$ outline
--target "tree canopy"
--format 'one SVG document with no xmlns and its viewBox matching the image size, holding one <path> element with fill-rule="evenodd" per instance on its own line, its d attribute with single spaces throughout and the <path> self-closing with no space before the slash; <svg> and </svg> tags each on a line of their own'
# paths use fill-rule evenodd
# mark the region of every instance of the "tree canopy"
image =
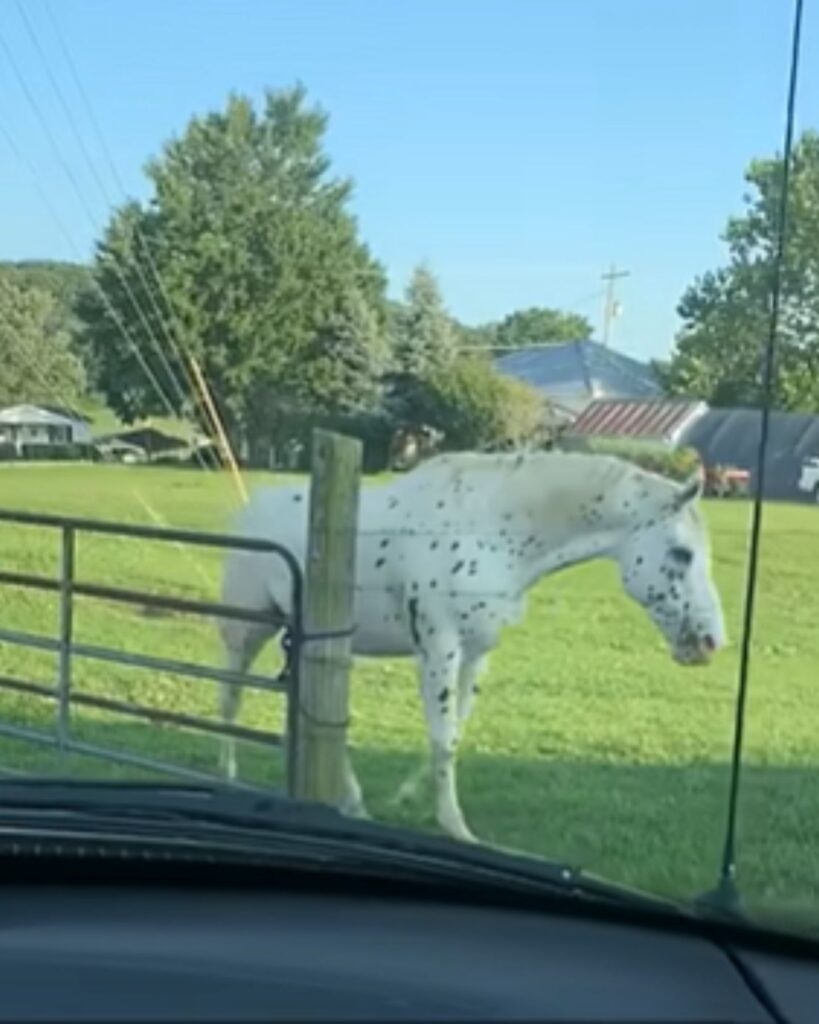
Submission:
<svg viewBox="0 0 819 1024">
<path fill-rule="evenodd" d="M 421 265 L 415 269 L 406 290 L 404 305 L 393 306 L 393 361 L 396 372 L 420 377 L 444 368 L 450 364 L 457 354 L 458 334 L 453 321 L 445 308 L 438 282 L 428 267 Z"/>
<path fill-rule="evenodd" d="M 701 275 L 686 291 L 677 308 L 683 323 L 669 363 L 659 367 L 664 383 L 671 393 L 698 395 L 717 406 L 738 405 L 754 406 L 759 402 L 763 347 L 768 334 L 784 166 L 781 155 L 752 161 L 745 176 L 748 187 L 743 214 L 730 218 L 723 236 L 728 248 L 728 265 Z M 783 271 L 778 342 L 776 405 L 783 410 L 819 411 L 819 134 L 810 130 L 802 135 L 794 148 L 788 218 L 788 232 Z"/>
<path fill-rule="evenodd" d="M 223 110 L 192 119 L 180 137 L 172 139 L 146 169 L 154 191 L 147 204 L 131 202 L 115 212 L 98 246 L 93 273 L 108 301 L 95 289 L 86 290 L 79 305 L 98 367 L 99 384 L 115 411 L 126 419 L 182 407 L 195 407 L 186 385 L 188 353 L 198 360 L 229 428 L 242 436 L 275 420 L 278 401 L 309 385 L 299 379 L 304 353 L 334 332 L 352 307 L 371 312 L 373 344 L 385 325 L 385 274 L 358 237 L 356 223 L 347 208 L 352 183 L 330 175 L 330 162 L 322 147 L 328 119 L 323 110 L 308 106 L 303 87 L 267 93 L 259 110 L 247 97 L 232 95 Z M 164 401 L 146 372 L 146 364 L 164 396 Z"/>
<path fill-rule="evenodd" d="M 495 330 L 495 345 L 499 348 L 521 348 L 532 345 L 567 342 L 588 339 L 592 334 L 592 327 L 588 320 L 579 314 L 546 307 L 530 307 L 510 314 L 498 323 Z"/>
</svg>

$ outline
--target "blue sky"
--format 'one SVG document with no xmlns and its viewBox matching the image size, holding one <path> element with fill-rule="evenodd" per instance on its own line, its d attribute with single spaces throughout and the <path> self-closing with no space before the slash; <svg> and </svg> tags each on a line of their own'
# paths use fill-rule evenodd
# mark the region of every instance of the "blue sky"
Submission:
<svg viewBox="0 0 819 1024">
<path fill-rule="evenodd" d="M 378 0 L 20 0 L 112 199 L 121 200 L 67 68 L 45 4 L 51 7 L 128 194 L 145 196 L 144 162 L 194 114 L 220 105 L 230 89 L 258 97 L 264 88 L 302 83 L 331 116 L 327 145 L 337 170 L 356 179 L 354 206 L 363 235 L 387 267 L 394 295 L 401 291 L 414 264 L 425 259 L 440 278 L 449 310 L 467 323 L 477 323 L 532 304 L 565 306 L 586 314 L 599 332 L 601 273 L 613 261 L 632 273 L 618 288 L 624 312 L 613 328 L 612 344 L 640 358 L 667 354 L 676 328 L 675 305 L 687 282 L 723 257 L 719 236 L 727 216 L 741 207 L 743 169 L 751 158 L 781 148 L 791 13 L 787 0 Z M 14 0 L 0 4 L 0 32 L 53 134 L 58 161 L 0 48 L 0 240 L 0 259 L 87 257 L 107 213 L 107 205 L 69 129 Z M 807 0 L 798 126 L 819 127 L 819 3 Z"/>
</svg>

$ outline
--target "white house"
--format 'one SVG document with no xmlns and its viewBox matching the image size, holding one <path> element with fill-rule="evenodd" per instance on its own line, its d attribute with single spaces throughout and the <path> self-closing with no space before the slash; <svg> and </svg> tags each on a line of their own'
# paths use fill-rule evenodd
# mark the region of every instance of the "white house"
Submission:
<svg viewBox="0 0 819 1024">
<path fill-rule="evenodd" d="M 23 453 L 23 446 L 87 444 L 91 443 L 90 419 L 71 409 L 23 404 L 0 410 L 0 443 L 14 445 L 19 455 Z"/>
</svg>

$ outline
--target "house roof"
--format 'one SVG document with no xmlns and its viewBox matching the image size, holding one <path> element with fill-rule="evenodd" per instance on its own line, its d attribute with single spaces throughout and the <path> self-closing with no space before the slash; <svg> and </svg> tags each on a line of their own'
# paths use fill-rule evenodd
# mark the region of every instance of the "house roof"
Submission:
<svg viewBox="0 0 819 1024">
<path fill-rule="evenodd" d="M 680 436 L 708 410 L 707 404 L 701 401 L 653 398 L 640 400 L 618 399 L 599 399 L 592 402 L 572 424 L 572 433 L 587 436 L 610 437 L 624 437 L 643 440 L 655 440 L 675 444 Z"/>
<path fill-rule="evenodd" d="M 502 373 L 519 378 L 542 391 L 550 398 L 577 411 L 583 410 L 591 399 L 606 397 L 644 398 L 660 396 L 662 392 L 655 375 L 649 366 L 591 340 L 585 340 L 527 348 L 496 357 L 496 367 Z"/>
<path fill-rule="evenodd" d="M 70 425 L 75 425 L 78 421 L 85 422 L 85 417 L 71 415 L 68 409 L 61 411 L 54 407 L 39 406 L 27 404 L 22 404 L 0 410 L 0 423 L 11 425 L 63 426 Z"/>
</svg>

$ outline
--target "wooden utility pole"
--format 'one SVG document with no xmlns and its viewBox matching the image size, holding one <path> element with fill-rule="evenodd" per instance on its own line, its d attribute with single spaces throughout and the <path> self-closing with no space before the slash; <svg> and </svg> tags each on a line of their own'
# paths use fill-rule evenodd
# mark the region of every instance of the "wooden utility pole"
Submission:
<svg viewBox="0 0 819 1024">
<path fill-rule="evenodd" d="M 216 434 L 225 459 L 231 471 L 236 487 L 243 502 L 247 503 L 248 495 L 236 459 L 204 376 L 195 358 L 190 354 L 189 360 L 196 385 L 199 390 L 200 398 L 211 422 L 212 428 Z"/>
<path fill-rule="evenodd" d="M 613 263 L 610 270 L 602 275 L 602 279 L 607 282 L 606 288 L 603 317 L 602 342 L 604 346 L 608 346 L 610 331 L 610 326 L 614 313 L 614 284 L 616 280 L 629 276 L 630 272 L 626 270 L 618 270 Z"/>
<path fill-rule="evenodd" d="M 362 454 L 361 441 L 321 430 L 313 431 L 307 553 L 306 557 L 303 623 L 305 634 L 342 632 L 353 626 L 357 530 Z M 296 755 L 295 796 L 339 806 L 344 795 L 344 776 L 349 708 L 349 677 L 351 665 L 351 639 L 350 635 L 305 641 L 300 652 L 300 680 L 298 740 Z"/>
</svg>

